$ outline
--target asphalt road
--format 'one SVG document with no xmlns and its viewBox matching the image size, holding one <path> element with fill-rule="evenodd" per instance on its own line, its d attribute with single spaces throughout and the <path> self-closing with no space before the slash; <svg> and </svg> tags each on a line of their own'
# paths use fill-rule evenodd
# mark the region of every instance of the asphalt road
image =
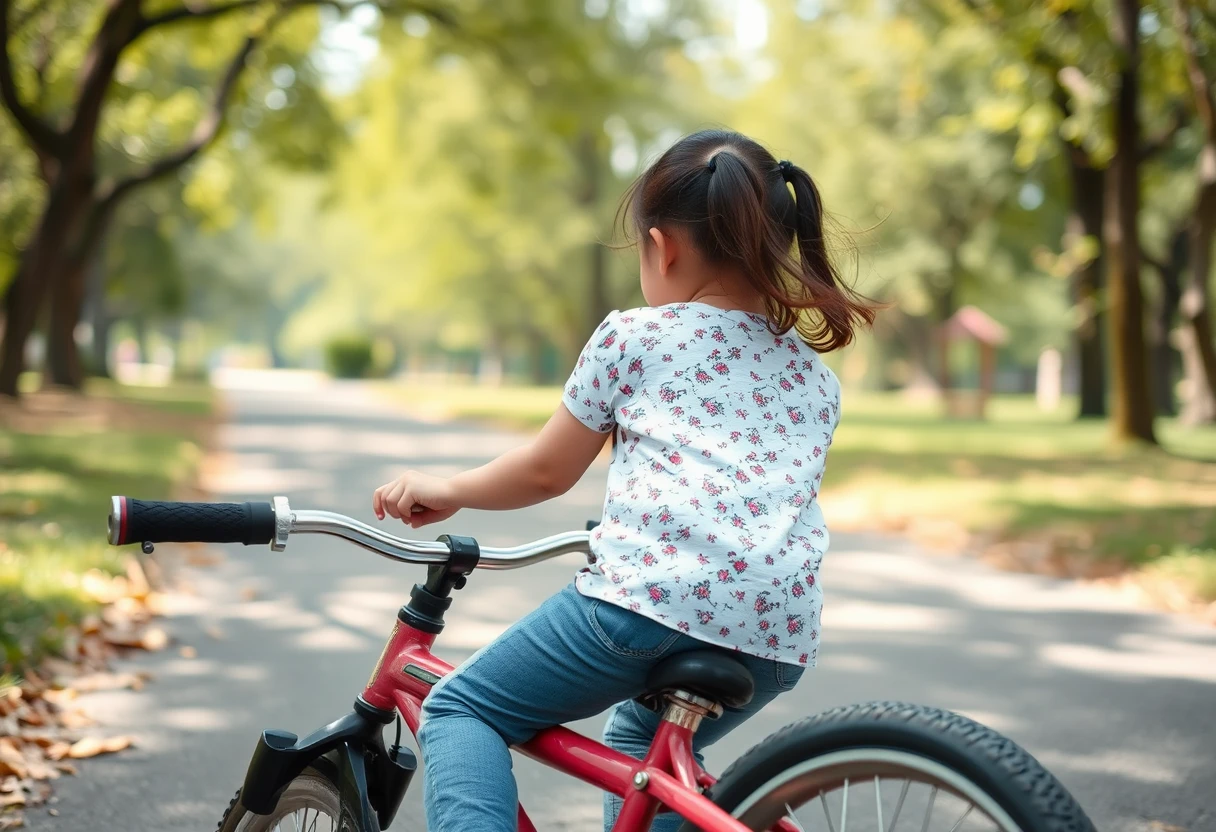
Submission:
<svg viewBox="0 0 1216 832">
<path fill-rule="evenodd" d="M 964 558 L 924 555 L 904 542 L 838 534 L 822 570 L 827 599 L 820 667 L 740 731 L 710 749 L 709 764 L 717 770 L 784 723 L 831 706 L 867 699 L 911 700 L 956 709 L 1012 736 L 1059 776 L 1105 832 L 1216 831 L 1216 630 L 1179 618 L 1139 610 L 1101 588 L 991 570 Z M 58 818 L 36 809 L 26 820 L 33 830 L 211 830 L 240 781 L 255 738 L 263 727 L 281 727 L 303 734 L 350 709 L 418 572 L 330 539 L 301 538 L 280 555 L 259 547 L 223 547 L 221 564 L 183 572 L 193 592 L 175 599 L 169 625 L 178 643 L 198 650 L 192 659 L 173 649 L 130 663 L 156 676 L 145 690 L 90 694 L 85 701 L 104 724 L 98 732 L 135 734 L 136 749 L 85 763 L 83 776 L 58 781 Z M 297 384 L 289 376 L 255 376 L 235 380 L 227 395 L 231 420 L 220 436 L 229 461 L 212 487 L 220 498 L 247 499 L 286 493 L 295 507 L 329 508 L 374 522 L 369 507 L 371 489 L 408 466 L 445 473 L 478 463 L 520 441 L 517 436 L 470 427 L 412 421 L 376 404 L 358 386 Z M 580 561 L 572 557 L 517 571 L 478 574 L 458 596 L 437 652 L 457 663 L 568 581 Z M 434 531 L 471 534 L 488 544 L 505 544 L 577 527 L 598 513 L 604 469 L 598 464 L 572 492 L 552 503 L 509 514 L 463 513 Z M 517 768 L 524 803 L 541 829 L 598 829 L 600 800 L 593 790 L 520 759 Z M 415 784 L 393 828 L 421 831 L 419 784 Z M 598 734 L 599 718 L 575 726 Z"/>
</svg>

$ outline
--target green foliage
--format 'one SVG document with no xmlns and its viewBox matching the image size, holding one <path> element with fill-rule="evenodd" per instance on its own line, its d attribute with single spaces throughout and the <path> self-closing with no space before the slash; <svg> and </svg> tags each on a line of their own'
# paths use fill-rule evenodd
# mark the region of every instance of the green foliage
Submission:
<svg viewBox="0 0 1216 832">
<path fill-rule="evenodd" d="M 373 367 L 373 341 L 364 335 L 353 334 L 332 339 L 326 345 L 326 363 L 331 373 L 338 378 L 363 378 L 370 375 Z"/>
</svg>

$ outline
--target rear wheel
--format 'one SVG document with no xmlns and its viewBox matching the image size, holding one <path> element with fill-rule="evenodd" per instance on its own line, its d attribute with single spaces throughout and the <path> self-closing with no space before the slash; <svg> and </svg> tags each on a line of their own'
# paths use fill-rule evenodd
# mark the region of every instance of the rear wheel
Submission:
<svg viewBox="0 0 1216 832">
<path fill-rule="evenodd" d="M 706 795 L 753 830 L 767 830 L 785 817 L 797 829 L 866 830 L 877 832 L 981 832 L 1095 832 L 1090 819 L 1059 781 L 1016 743 L 986 727 L 949 711 L 897 703 L 868 703 L 834 709 L 785 728 L 765 740 L 734 763 Z"/>
<path fill-rule="evenodd" d="M 240 802 L 240 791 L 234 797 L 219 824 L 218 832 L 379 832 L 375 830 L 364 830 L 358 824 L 356 812 L 344 805 L 334 774 L 319 767 L 307 769 L 290 783 L 281 796 L 274 812 L 268 815 L 259 815 L 248 811 Z"/>
</svg>

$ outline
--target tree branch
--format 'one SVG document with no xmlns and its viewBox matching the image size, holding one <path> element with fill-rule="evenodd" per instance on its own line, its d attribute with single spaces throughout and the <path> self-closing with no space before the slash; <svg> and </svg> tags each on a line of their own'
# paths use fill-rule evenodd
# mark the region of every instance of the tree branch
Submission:
<svg viewBox="0 0 1216 832">
<path fill-rule="evenodd" d="M 1182 102 L 1176 102 L 1172 108 L 1172 115 L 1170 124 L 1156 135 L 1147 138 L 1140 152 L 1140 161 L 1147 161 L 1165 150 L 1169 146 L 1180 131 L 1189 124 L 1189 114 Z"/>
<path fill-rule="evenodd" d="M 1208 142 L 1216 142 L 1216 100 L 1214 100 L 1211 87 L 1212 83 L 1200 59 L 1200 51 L 1191 18 L 1191 4 L 1186 0 L 1174 0 L 1174 17 L 1186 59 L 1188 78 L 1194 94 L 1195 107 Z"/>
<path fill-rule="evenodd" d="M 40 154 L 56 155 L 63 136 L 49 124 L 32 112 L 21 100 L 16 86 L 10 54 L 8 50 L 10 0 L 0 0 L 0 99 L 32 147 Z"/>
<path fill-rule="evenodd" d="M 372 5 L 387 13 L 415 12 L 429 16 L 438 23 L 454 28 L 455 22 L 449 11 L 433 4 L 412 2 L 395 3 L 391 0 L 353 0 L 346 2 L 339 0 L 289 0 L 281 4 L 281 12 L 308 6 L 328 6 L 342 13 L 359 6 Z M 145 19 L 138 30 L 138 35 L 154 27 L 177 22 L 212 19 L 236 11 L 251 9 L 264 4 L 267 0 L 230 0 L 226 2 L 217 2 L 210 5 L 188 4 Z"/>
<path fill-rule="evenodd" d="M 196 156 L 217 137 L 222 126 L 228 102 L 240 76 L 245 68 L 249 57 L 264 36 L 269 33 L 280 14 L 259 32 L 249 36 L 228 65 L 217 87 L 211 108 L 196 127 L 190 140 L 180 148 L 149 164 L 135 173 L 114 183 L 100 201 L 105 208 L 112 208 L 129 192 L 140 186 L 151 182 L 177 170 Z"/>
<path fill-rule="evenodd" d="M 356 0 L 346 3 L 335 0 L 287 0 L 280 3 L 274 15 L 248 37 L 228 65 L 217 87 L 211 108 L 196 127 L 190 140 L 180 148 L 145 166 L 136 172 L 111 184 L 102 194 L 99 201 L 103 211 L 111 210 L 131 191 L 171 173 L 185 165 L 210 145 L 219 136 L 229 101 L 250 56 L 264 38 L 268 37 L 279 22 L 297 9 L 309 6 L 329 6 L 344 11 L 360 5 L 374 4 L 383 10 L 409 10 L 428 15 L 438 23 L 452 28 L 456 26 L 454 18 L 445 10 L 427 3 L 406 2 L 392 6 L 373 0 Z M 228 3 L 191 11 L 179 9 L 145 20 L 135 37 L 152 26 L 192 19 L 206 19 L 243 8 L 251 8 L 261 4 L 263 0 L 234 0 Z"/>
<path fill-rule="evenodd" d="M 252 8 L 262 4 L 263 0 L 233 0 L 225 3 L 216 3 L 207 6 L 188 4 L 181 7 L 172 9 L 151 17 L 145 18 L 139 29 L 139 33 L 160 25 L 189 20 L 193 21 L 211 19 L 235 11 Z"/>
</svg>

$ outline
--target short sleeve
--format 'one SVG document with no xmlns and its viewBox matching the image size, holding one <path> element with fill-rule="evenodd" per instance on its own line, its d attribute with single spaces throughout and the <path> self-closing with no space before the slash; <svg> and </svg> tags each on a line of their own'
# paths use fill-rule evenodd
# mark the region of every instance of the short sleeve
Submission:
<svg viewBox="0 0 1216 832">
<path fill-rule="evenodd" d="M 615 409 L 619 402 L 619 381 L 625 341 L 620 312 L 614 311 L 608 315 L 595 331 L 581 353 L 565 387 L 563 402 L 572 415 L 593 430 L 602 433 L 612 430 L 616 423 Z"/>
</svg>

